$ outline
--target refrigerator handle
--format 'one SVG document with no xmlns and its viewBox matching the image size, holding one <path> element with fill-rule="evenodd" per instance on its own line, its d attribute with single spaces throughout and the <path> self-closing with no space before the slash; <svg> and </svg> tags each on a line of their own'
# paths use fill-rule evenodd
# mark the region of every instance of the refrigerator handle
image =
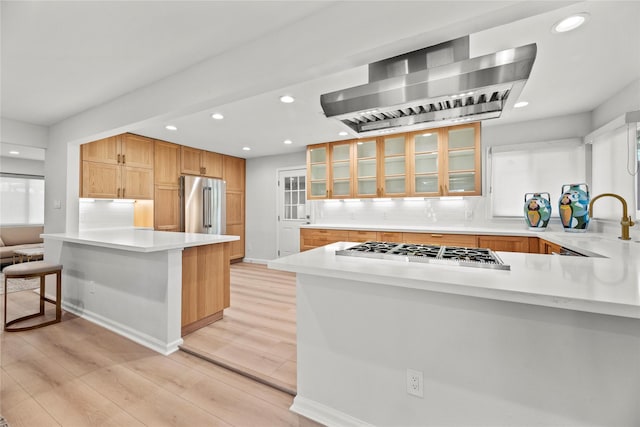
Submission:
<svg viewBox="0 0 640 427">
<path fill-rule="evenodd" d="M 203 228 L 211 228 L 211 193 L 212 187 L 204 187 L 203 190 Z"/>
<path fill-rule="evenodd" d="M 180 205 L 179 214 L 179 231 L 185 232 L 185 201 L 184 197 L 185 187 L 185 180 L 184 176 L 181 176 L 179 182 L 179 207 Z"/>
</svg>

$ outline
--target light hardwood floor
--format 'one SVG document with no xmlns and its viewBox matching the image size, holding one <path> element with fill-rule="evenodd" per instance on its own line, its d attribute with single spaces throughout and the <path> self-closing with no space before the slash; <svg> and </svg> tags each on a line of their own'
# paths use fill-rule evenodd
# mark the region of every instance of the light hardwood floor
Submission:
<svg viewBox="0 0 640 427">
<path fill-rule="evenodd" d="M 296 386 L 296 359 L 295 274 L 271 270 L 263 265 L 247 263 L 232 264 L 231 273 L 231 307 L 225 310 L 223 319 L 184 337 L 184 349 L 246 373 L 295 394 Z"/>
<path fill-rule="evenodd" d="M 163 356 L 80 318 L 65 313 L 61 323 L 26 332 L 0 332 L 0 414 L 6 418 L 11 426 L 131 426 L 145 425 L 152 426 L 317 426 L 317 424 L 288 411 L 293 398 L 289 395 L 182 352 Z M 37 307 L 37 295 L 30 291 L 10 293 L 11 316 L 25 311 L 27 306 Z M 286 343 L 295 345 L 295 333 L 279 327 L 281 317 L 276 309 L 268 323 L 272 325 L 272 335 L 287 337 Z M 263 286 L 273 286 L 276 295 L 283 284 L 265 277 Z M 248 276 L 255 276 L 254 266 L 234 266 L 234 271 L 246 271 Z M 273 345 L 289 357 L 292 353 L 290 345 Z M 238 315 L 236 322 L 244 322 L 253 315 L 249 312 Z M 238 291 L 235 296 L 240 310 L 242 292 Z M 269 299 L 268 292 L 262 298 Z"/>
</svg>

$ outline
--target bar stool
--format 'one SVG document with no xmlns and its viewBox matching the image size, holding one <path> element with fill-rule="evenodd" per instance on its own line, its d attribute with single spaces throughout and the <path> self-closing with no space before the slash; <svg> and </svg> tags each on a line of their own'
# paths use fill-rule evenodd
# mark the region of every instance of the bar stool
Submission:
<svg viewBox="0 0 640 427">
<path fill-rule="evenodd" d="M 61 277 L 62 265 L 58 264 L 53 264 L 42 261 L 35 261 L 8 266 L 3 270 L 4 278 L 4 330 L 9 332 L 30 330 L 61 322 Z M 40 305 L 39 312 L 7 321 L 7 279 L 25 278 L 40 277 Z M 38 324 L 22 327 L 9 327 L 10 325 L 40 316 L 44 316 L 44 302 L 55 304 L 56 308 L 56 319 Z M 45 297 L 45 276 L 56 273 L 56 300 Z"/>
</svg>

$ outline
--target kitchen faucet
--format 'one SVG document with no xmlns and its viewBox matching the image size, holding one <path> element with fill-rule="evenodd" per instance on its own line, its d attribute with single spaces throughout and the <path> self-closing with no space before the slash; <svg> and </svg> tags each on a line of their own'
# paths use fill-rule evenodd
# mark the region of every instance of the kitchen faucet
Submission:
<svg viewBox="0 0 640 427">
<path fill-rule="evenodd" d="M 604 193 L 597 196 L 592 199 L 589 205 L 589 217 L 593 217 L 593 205 L 596 200 L 600 198 L 608 196 L 613 197 L 619 200 L 622 204 L 622 218 L 620 223 L 621 225 L 621 232 L 622 234 L 619 238 L 623 240 L 630 240 L 629 231 L 630 226 L 634 226 L 635 224 L 632 220 L 630 216 L 628 216 L 627 204 L 624 198 L 616 194 L 610 193 Z"/>
</svg>

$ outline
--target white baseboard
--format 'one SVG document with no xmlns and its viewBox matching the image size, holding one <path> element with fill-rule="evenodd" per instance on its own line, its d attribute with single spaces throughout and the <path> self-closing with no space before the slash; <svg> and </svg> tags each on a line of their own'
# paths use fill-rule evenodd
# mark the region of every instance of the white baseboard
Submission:
<svg viewBox="0 0 640 427">
<path fill-rule="evenodd" d="M 156 338 L 132 329 L 122 324 L 106 318 L 97 314 L 78 307 L 63 301 L 61 306 L 64 310 L 74 314 L 84 319 L 96 324 L 137 343 L 164 355 L 168 355 L 180 349 L 179 346 L 183 344 L 183 339 L 181 338 L 173 342 L 167 343 L 161 341 Z"/>
<path fill-rule="evenodd" d="M 298 395 L 294 399 L 292 406 L 290 408 L 291 411 L 317 422 L 328 426 L 345 427 L 372 427 L 374 426 L 361 420 L 322 404 Z"/>
</svg>

